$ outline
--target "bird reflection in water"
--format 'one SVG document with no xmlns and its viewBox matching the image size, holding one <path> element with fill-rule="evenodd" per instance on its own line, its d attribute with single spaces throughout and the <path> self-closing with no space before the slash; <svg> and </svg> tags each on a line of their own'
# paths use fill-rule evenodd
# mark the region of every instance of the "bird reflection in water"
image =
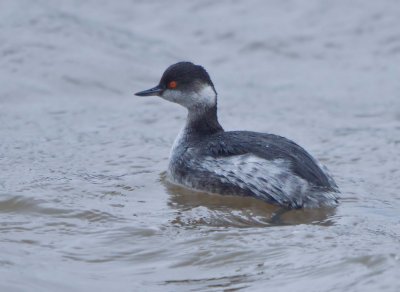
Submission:
<svg viewBox="0 0 400 292">
<path fill-rule="evenodd" d="M 169 182 L 166 178 L 166 174 L 164 171 L 160 176 L 160 180 L 169 196 L 168 205 L 173 209 L 177 210 L 176 217 L 170 221 L 171 223 L 183 226 L 189 226 L 193 227 L 206 225 L 217 227 L 261 227 L 306 224 L 311 224 L 325 226 L 330 226 L 334 224 L 333 218 L 336 212 L 335 208 L 300 209 L 296 210 L 287 210 L 280 207 L 271 205 L 251 197 L 228 196 L 226 195 L 212 194 L 189 189 Z"/>
</svg>

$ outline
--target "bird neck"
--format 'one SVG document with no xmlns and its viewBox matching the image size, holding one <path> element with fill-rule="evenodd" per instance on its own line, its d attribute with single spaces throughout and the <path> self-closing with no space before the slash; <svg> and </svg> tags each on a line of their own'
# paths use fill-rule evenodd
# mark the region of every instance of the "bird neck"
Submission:
<svg viewBox="0 0 400 292">
<path fill-rule="evenodd" d="M 224 131 L 221 125 L 219 124 L 217 114 L 217 103 L 212 106 L 196 106 L 188 109 L 188 114 L 186 124 L 186 130 L 187 134 L 198 135 L 210 135 L 219 132 Z"/>
</svg>

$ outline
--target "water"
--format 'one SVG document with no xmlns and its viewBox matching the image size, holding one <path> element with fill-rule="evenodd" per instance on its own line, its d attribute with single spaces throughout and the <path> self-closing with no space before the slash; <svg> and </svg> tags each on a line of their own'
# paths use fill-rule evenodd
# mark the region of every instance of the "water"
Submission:
<svg viewBox="0 0 400 292">
<path fill-rule="evenodd" d="M 0 249 L 0 291 L 264 291 L 269 288 L 275 291 L 399 291 L 400 199 L 400 86 L 398 80 L 400 73 L 400 7 L 396 1 L 280 1 L 95 1 L 3 0 L 0 4 Z M 156 98 L 137 98 L 132 93 L 154 86 L 166 66 L 180 60 L 191 60 L 208 68 L 219 94 L 220 121 L 226 129 L 244 129 L 276 133 L 293 139 L 330 167 L 343 193 L 340 206 L 334 210 L 291 211 L 275 219 L 276 208 L 249 198 L 223 197 L 191 192 L 165 182 L 165 173 L 170 147 L 185 118 L 185 110 Z"/>
</svg>

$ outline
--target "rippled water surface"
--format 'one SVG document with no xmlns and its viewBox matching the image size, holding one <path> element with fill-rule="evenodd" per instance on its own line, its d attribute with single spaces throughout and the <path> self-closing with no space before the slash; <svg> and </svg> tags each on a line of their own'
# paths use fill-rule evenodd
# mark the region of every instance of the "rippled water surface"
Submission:
<svg viewBox="0 0 400 292">
<path fill-rule="evenodd" d="M 400 291 L 400 82 L 400 4 L 396 1 L 293 1 L 97 1 L 3 0 L 0 6 L 0 291 L 368 291 Z M 185 110 L 156 98 L 137 98 L 132 93 L 155 85 L 166 66 L 181 60 L 191 60 L 208 68 L 219 94 L 220 121 L 226 129 L 244 129 L 276 133 L 296 140 L 331 169 L 343 193 L 340 206 L 333 210 L 300 210 L 280 214 L 278 209 L 253 199 L 195 193 L 165 182 L 165 173 L 170 147 L 185 118 Z"/>
</svg>

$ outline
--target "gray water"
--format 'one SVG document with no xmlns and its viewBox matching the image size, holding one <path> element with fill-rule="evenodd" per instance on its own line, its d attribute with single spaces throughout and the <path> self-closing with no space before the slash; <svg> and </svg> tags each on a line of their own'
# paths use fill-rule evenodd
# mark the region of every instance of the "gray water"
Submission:
<svg viewBox="0 0 400 292">
<path fill-rule="evenodd" d="M 371 291 L 400 291 L 400 171 L 400 4 L 396 1 L 319 0 L 217 1 L 99 1 L 1 0 L 0 9 L 0 291 Z M 274 220 L 275 208 L 256 200 L 196 193 L 168 184 L 165 175 L 170 147 L 185 119 L 185 109 L 156 98 L 137 98 L 132 93 L 154 86 L 167 66 L 181 60 L 189 60 L 207 67 L 219 94 L 220 121 L 227 130 L 242 129 L 275 133 L 293 139 L 329 167 L 342 191 L 341 204 L 334 210 L 291 211 Z"/>
</svg>

